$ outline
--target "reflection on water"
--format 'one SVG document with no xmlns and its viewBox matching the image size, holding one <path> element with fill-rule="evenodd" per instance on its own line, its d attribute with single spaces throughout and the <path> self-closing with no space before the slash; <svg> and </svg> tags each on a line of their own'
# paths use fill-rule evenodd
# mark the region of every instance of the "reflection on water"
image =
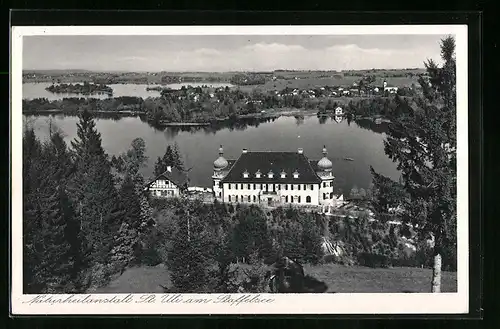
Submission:
<svg viewBox="0 0 500 329">
<path fill-rule="evenodd" d="M 96 119 L 96 126 L 102 137 L 103 146 L 108 153 L 117 155 L 127 150 L 133 139 L 139 137 L 145 139 L 149 161 L 142 173 L 147 177 L 151 177 L 156 158 L 163 155 L 167 145 L 177 143 L 187 167 L 193 167 L 189 174 L 192 184 L 196 186 L 210 187 L 213 162 L 218 156 L 218 145 L 224 145 L 225 157 L 229 159 L 237 159 L 243 149 L 266 151 L 294 151 L 303 147 L 305 155 L 312 159 L 320 159 L 323 145 L 327 146 L 328 156 L 334 165 L 333 169 L 336 180 L 337 187 L 348 193 L 353 186 L 367 188 L 371 181 L 370 164 L 377 171 L 394 179 L 400 177 L 395 165 L 384 153 L 383 146 L 387 124 L 376 125 L 368 120 L 359 120 L 353 125 L 349 125 L 347 120 L 338 123 L 332 118 L 321 119 L 313 116 L 298 120 L 294 117 L 266 118 L 248 118 L 236 121 L 226 121 L 208 126 L 187 127 L 183 126 L 167 127 L 153 127 L 140 117 L 126 117 L 118 115 L 99 115 Z M 76 137 L 78 118 L 74 116 L 52 115 L 52 124 L 62 130 L 68 143 Z M 38 137 L 44 139 L 48 137 L 48 115 L 30 115 L 24 116 L 25 122 L 33 126 Z M 355 161 L 345 161 L 344 158 L 353 158 Z"/>
</svg>

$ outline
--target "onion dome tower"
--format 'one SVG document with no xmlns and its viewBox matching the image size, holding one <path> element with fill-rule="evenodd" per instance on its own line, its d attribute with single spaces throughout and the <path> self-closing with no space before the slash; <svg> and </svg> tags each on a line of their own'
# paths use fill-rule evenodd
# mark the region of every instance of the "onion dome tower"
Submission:
<svg viewBox="0 0 500 329">
<path fill-rule="evenodd" d="M 326 146 L 324 146 L 322 152 L 324 157 L 320 159 L 317 164 L 317 176 L 321 179 L 319 195 L 320 199 L 320 204 L 327 205 L 331 203 L 334 198 L 333 191 L 334 191 L 333 182 L 334 178 L 332 171 L 333 165 L 331 160 L 327 156 L 328 152 L 327 151 Z"/>
<path fill-rule="evenodd" d="M 227 167 L 228 166 L 228 162 L 223 156 L 223 149 L 222 144 L 219 149 L 219 158 L 216 159 L 213 164 L 214 167 L 214 171 L 219 171 Z"/>
<path fill-rule="evenodd" d="M 219 152 L 219 157 L 214 161 L 213 166 L 213 170 L 214 170 L 212 178 L 213 180 L 213 191 L 215 198 L 221 200 L 223 199 L 221 181 L 224 177 L 225 176 L 224 169 L 228 167 L 228 161 L 224 158 L 223 153 L 223 149 L 222 145 L 220 145 Z"/>
<path fill-rule="evenodd" d="M 328 159 L 327 154 L 328 153 L 325 145 L 323 148 L 322 154 L 323 152 L 323 158 L 319 160 L 317 164 L 318 168 L 319 171 L 330 172 L 332 171 L 333 163 Z"/>
</svg>

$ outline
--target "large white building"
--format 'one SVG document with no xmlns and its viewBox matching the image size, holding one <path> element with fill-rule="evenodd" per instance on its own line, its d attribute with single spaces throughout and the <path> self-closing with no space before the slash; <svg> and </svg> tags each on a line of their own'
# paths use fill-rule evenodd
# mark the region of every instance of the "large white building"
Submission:
<svg viewBox="0 0 500 329">
<path fill-rule="evenodd" d="M 269 206 L 290 205 L 307 205 L 316 206 L 329 204 L 335 199 L 333 183 L 332 163 L 327 157 L 326 147 L 323 148 L 323 158 L 319 160 L 309 160 L 299 148 L 297 152 L 252 152 L 245 149 L 237 160 L 225 160 L 222 145 L 219 150 L 219 158 L 214 161 L 213 188 L 215 198 L 222 202 L 233 203 L 263 204 Z"/>
</svg>

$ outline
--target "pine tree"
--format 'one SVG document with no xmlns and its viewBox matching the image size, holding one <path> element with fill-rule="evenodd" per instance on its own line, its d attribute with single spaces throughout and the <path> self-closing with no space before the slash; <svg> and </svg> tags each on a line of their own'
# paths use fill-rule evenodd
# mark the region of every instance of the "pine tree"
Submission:
<svg viewBox="0 0 500 329">
<path fill-rule="evenodd" d="M 172 166 L 176 168 L 181 171 L 185 170 L 184 166 L 180 152 L 179 148 L 177 143 L 175 143 L 173 148 L 172 151 Z"/>
<path fill-rule="evenodd" d="M 131 228 L 129 224 L 125 222 L 123 222 L 115 237 L 114 245 L 110 253 L 110 263 L 114 268 L 111 270 L 114 272 L 121 272 L 128 266 L 136 261 L 139 254 L 139 238 L 137 230 L 133 228 Z"/>
<path fill-rule="evenodd" d="M 155 177 L 163 173 L 167 170 L 167 166 L 172 166 L 170 167 L 176 168 L 181 171 L 184 171 L 184 164 L 183 164 L 179 149 L 177 144 L 175 143 L 173 147 L 170 145 L 167 146 L 165 153 L 162 158 L 158 157 L 156 162 L 154 171 Z"/>
<path fill-rule="evenodd" d="M 160 175 L 166 171 L 166 166 L 164 166 L 162 158 L 158 157 L 156 163 L 155 161 L 154 174 L 155 177 Z"/>
<path fill-rule="evenodd" d="M 209 270 L 211 263 L 211 254 L 213 251 L 213 244 L 212 237 L 207 233 L 205 222 L 202 215 L 204 211 L 203 205 L 198 202 L 189 202 L 186 200 L 178 205 L 177 214 L 178 230 L 175 235 L 168 261 L 172 280 L 176 292 L 208 292 Z"/>
<path fill-rule="evenodd" d="M 23 146 L 25 153 L 23 158 L 24 191 L 23 231 L 24 253 L 24 288 L 26 292 L 42 293 L 67 292 L 75 291 L 78 286 L 77 278 L 79 249 L 78 228 L 71 202 L 67 198 L 65 189 L 67 180 L 71 172 L 71 162 L 66 145 L 60 133 L 53 133 L 50 140 L 42 146 L 32 131 L 26 131 Z"/>
<path fill-rule="evenodd" d="M 417 225 L 422 234 L 431 234 L 434 238 L 434 256 L 432 292 L 440 292 L 442 257 L 444 249 L 450 246 L 455 249 L 456 228 L 456 89 L 455 39 L 451 36 L 441 40 L 441 56 L 445 64 L 441 68 L 431 60 L 425 63 L 430 78 L 428 80 L 421 76 L 419 82 L 423 90 L 423 96 L 416 99 L 417 108 L 413 108 L 404 101 L 398 105 L 397 115 L 392 117 L 387 139 L 384 143 L 386 154 L 394 161 L 398 163 L 398 168 L 402 173 L 403 186 L 409 197 L 404 204 L 404 221 Z"/>
<path fill-rule="evenodd" d="M 68 225 L 73 219 L 73 212 L 62 188 L 58 188 L 56 191 L 42 199 L 44 209 L 41 220 L 41 232 L 39 250 L 43 252 L 42 262 L 37 272 L 41 279 L 45 285 L 45 293 L 67 292 L 68 287 L 71 291 L 73 286 L 71 280 L 74 274 L 75 256 L 73 253 L 72 242 L 68 240 Z"/>
<path fill-rule="evenodd" d="M 127 223 L 130 228 L 134 229 L 138 229 L 141 225 L 141 210 L 139 201 L 138 197 L 136 193 L 136 188 L 131 176 L 128 174 L 126 174 L 125 178 L 120 190 L 120 197 L 124 213 L 123 222 Z"/>
<path fill-rule="evenodd" d="M 79 122 L 77 126 L 77 138 L 71 143 L 74 151 L 75 167 L 75 175 L 73 175 L 69 185 L 70 198 L 76 203 L 78 216 L 81 224 L 81 237 L 86 240 L 91 263 L 99 262 L 105 263 L 112 245 L 113 237 L 120 227 L 123 214 L 111 172 L 110 164 L 102 147 L 100 133 L 96 130 L 94 120 L 86 109 L 81 113 Z"/>
<path fill-rule="evenodd" d="M 127 151 L 125 155 L 121 157 L 125 159 L 126 174 L 130 177 L 134 186 L 135 193 L 140 209 L 139 220 L 140 226 L 139 230 L 143 231 L 153 223 L 153 212 L 151 206 L 150 206 L 144 190 L 145 184 L 143 175 L 140 173 L 140 169 L 145 166 L 147 161 L 146 150 L 146 144 L 142 138 L 135 138 L 131 144 L 131 148 Z M 155 172 L 162 170 L 155 167 Z M 162 161 L 159 157 L 160 166 L 162 166 Z M 167 169 L 165 168 L 161 173 L 162 173 Z"/>
</svg>

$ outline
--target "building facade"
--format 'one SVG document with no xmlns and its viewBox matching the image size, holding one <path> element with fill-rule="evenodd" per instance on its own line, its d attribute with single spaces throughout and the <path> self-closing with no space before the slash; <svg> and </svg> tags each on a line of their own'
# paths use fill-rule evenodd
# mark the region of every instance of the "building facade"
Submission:
<svg viewBox="0 0 500 329">
<path fill-rule="evenodd" d="M 237 160 L 225 160 L 222 145 L 219 150 L 219 158 L 214 161 L 213 187 L 214 197 L 221 202 L 232 203 L 262 204 L 268 206 L 292 205 L 317 206 L 324 204 L 330 204 L 335 197 L 333 193 L 334 189 L 333 182 L 332 163 L 327 157 L 326 147 L 323 148 L 323 158 L 319 160 L 309 160 L 299 148 L 297 152 L 251 152 L 245 149 Z"/>
<path fill-rule="evenodd" d="M 389 92 L 387 93 L 393 94 L 397 93 L 398 89 L 398 87 L 392 86 L 388 86 L 387 81 L 384 80 L 383 84 L 384 92 Z"/>
<path fill-rule="evenodd" d="M 172 197 L 176 197 L 180 196 L 183 192 L 187 190 L 188 178 L 185 172 L 181 171 L 174 167 L 167 166 L 167 170 L 163 173 L 158 176 L 153 180 L 146 185 L 146 190 L 154 197 L 160 197 L 165 198 Z"/>
</svg>

